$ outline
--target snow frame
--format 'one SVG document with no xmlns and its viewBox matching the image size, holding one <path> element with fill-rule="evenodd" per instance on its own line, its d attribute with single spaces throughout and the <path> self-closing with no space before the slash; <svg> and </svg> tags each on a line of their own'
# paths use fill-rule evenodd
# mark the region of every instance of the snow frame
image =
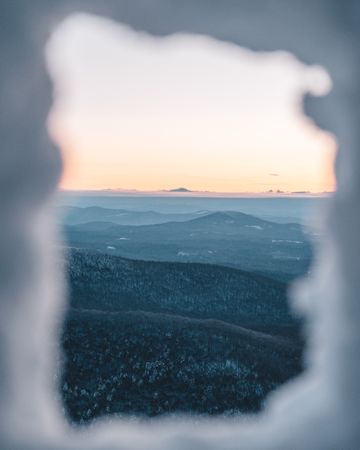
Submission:
<svg viewBox="0 0 360 450">
<path fill-rule="evenodd" d="M 178 450 L 182 449 L 245 450 L 357 450 L 360 446 L 360 330 L 358 325 L 360 318 L 360 240 L 357 233 L 360 228 L 360 153 L 357 148 L 359 141 L 360 99 L 358 46 L 360 42 L 360 3 L 354 0 L 225 0 L 221 2 L 200 0 L 104 0 L 100 2 L 81 0 L 4 0 L 0 7 L 1 62 L 0 183 L 1 232 L 0 237 L 0 442 L 3 449 L 77 449 Z M 204 34 L 258 51 L 288 50 L 305 63 L 323 65 L 332 76 L 333 90 L 324 98 L 304 97 L 304 112 L 320 126 L 336 135 L 339 146 L 336 163 L 337 189 L 326 212 L 325 237 L 316 257 L 312 276 L 294 291 L 293 306 L 306 316 L 308 337 L 307 370 L 303 375 L 279 388 L 269 397 L 264 413 L 239 420 L 212 419 L 195 421 L 186 418 L 162 419 L 147 423 L 136 423 L 113 419 L 77 432 L 64 423 L 54 393 L 54 384 L 51 378 L 56 362 L 56 341 L 53 330 L 61 322 L 65 307 L 65 290 L 54 246 L 58 231 L 51 222 L 49 208 L 61 171 L 61 157 L 47 135 L 46 121 L 52 100 L 52 87 L 46 69 L 43 50 L 51 30 L 67 16 L 76 11 L 95 13 L 128 24 L 133 28 L 164 36 L 180 31 Z"/>
</svg>

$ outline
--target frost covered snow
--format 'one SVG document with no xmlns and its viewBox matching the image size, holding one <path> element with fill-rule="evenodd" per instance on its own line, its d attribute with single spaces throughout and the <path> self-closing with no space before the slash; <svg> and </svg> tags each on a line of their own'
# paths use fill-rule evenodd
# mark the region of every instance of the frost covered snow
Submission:
<svg viewBox="0 0 360 450">
<path fill-rule="evenodd" d="M 358 124 L 360 120 L 359 49 L 359 2 L 355 0 L 308 0 L 293 2 L 285 0 L 224 1 L 220 2 L 153 0 L 151 4 L 121 0 L 51 2 L 44 0 L 25 2 L 15 0 L 1 3 L 0 21 L 2 58 L 0 77 L 1 106 L 0 139 L 1 224 L 0 243 L 0 325 L 1 341 L 0 364 L 0 448 L 18 450 L 84 449 L 99 450 L 196 450 L 356 450 L 360 448 L 360 302 L 360 242 L 358 234 L 360 227 L 360 161 Z M 326 214 L 327 222 L 310 279 L 293 289 L 293 308 L 305 316 L 308 345 L 305 374 L 272 393 L 261 415 L 239 419 L 170 419 L 136 423 L 115 418 L 76 432 L 64 422 L 54 391 L 53 379 L 58 335 L 53 330 L 59 327 L 66 307 L 64 281 L 59 275 L 54 239 L 57 234 L 50 222 L 49 204 L 58 183 L 62 165 L 59 153 L 50 142 L 45 125 L 52 100 L 52 89 L 45 65 L 43 50 L 51 29 L 74 10 L 96 13 L 125 23 L 137 29 L 163 36 L 177 32 L 198 33 L 258 51 L 290 51 L 306 64 L 322 64 L 332 76 L 333 90 L 322 99 L 304 93 L 303 104 L 305 113 L 322 128 L 330 130 L 337 137 L 339 148 L 336 163 L 337 191 Z"/>
</svg>

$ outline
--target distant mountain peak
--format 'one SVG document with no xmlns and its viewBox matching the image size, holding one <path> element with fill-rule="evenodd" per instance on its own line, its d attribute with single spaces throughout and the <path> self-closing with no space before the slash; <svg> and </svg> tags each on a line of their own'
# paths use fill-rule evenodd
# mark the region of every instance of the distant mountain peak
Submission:
<svg viewBox="0 0 360 450">
<path fill-rule="evenodd" d="M 170 189 L 169 192 L 192 192 L 192 191 L 184 187 L 177 187 L 179 188 Z"/>
<path fill-rule="evenodd" d="M 218 211 L 214 212 L 210 212 L 210 213 L 194 219 L 193 218 L 192 222 L 199 223 L 204 223 L 216 225 L 225 224 L 232 224 L 238 226 L 266 226 L 271 224 L 271 222 L 266 221 L 255 216 L 235 211 Z"/>
</svg>

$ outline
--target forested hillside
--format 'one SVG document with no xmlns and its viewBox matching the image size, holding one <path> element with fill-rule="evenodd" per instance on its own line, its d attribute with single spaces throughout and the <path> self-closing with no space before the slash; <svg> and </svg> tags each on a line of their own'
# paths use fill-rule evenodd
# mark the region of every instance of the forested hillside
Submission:
<svg viewBox="0 0 360 450">
<path fill-rule="evenodd" d="M 299 324 L 290 315 L 287 307 L 285 286 L 279 282 L 238 270 L 204 264 L 170 263 L 135 261 L 83 250 L 72 250 L 68 259 L 71 307 L 64 327 L 63 344 L 65 359 L 61 388 L 66 408 L 72 421 L 82 423 L 109 413 L 151 416 L 166 413 L 238 413 L 258 410 L 268 392 L 301 370 L 302 343 L 298 334 Z"/>
<path fill-rule="evenodd" d="M 95 309 L 113 311 L 140 310 L 154 312 L 162 312 L 201 318 L 215 318 L 242 325 L 286 325 L 293 322 L 288 309 L 285 284 L 256 274 L 220 266 L 194 263 L 175 263 L 131 260 L 95 252 L 73 249 L 69 255 L 69 277 L 72 294 L 71 303 L 72 308 Z"/>
</svg>

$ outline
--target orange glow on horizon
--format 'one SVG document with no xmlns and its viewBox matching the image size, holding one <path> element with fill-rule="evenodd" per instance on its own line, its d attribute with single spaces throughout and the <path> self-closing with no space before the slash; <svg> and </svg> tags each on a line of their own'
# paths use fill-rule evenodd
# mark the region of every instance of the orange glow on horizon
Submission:
<svg viewBox="0 0 360 450">
<path fill-rule="evenodd" d="M 154 38 L 98 18 L 82 15 L 67 19 L 49 43 L 49 64 L 58 94 L 50 119 L 51 133 L 63 152 L 65 167 L 60 186 L 63 190 L 135 189 L 142 191 L 156 191 L 183 186 L 193 191 L 260 193 L 279 190 L 285 192 L 306 191 L 318 193 L 335 189 L 332 165 L 336 144 L 331 136 L 313 126 L 301 113 L 298 100 L 303 92 L 318 89 L 319 77 L 325 91 L 328 82 L 323 73 L 303 65 L 291 55 L 281 53 L 263 56 L 202 36 L 179 35 L 168 38 Z"/>
<path fill-rule="evenodd" d="M 319 172 L 316 177 L 306 179 L 302 170 L 298 175 L 293 171 L 288 174 L 278 175 L 267 173 L 265 169 L 255 171 L 256 173 L 245 172 L 234 173 L 230 176 L 219 177 L 219 173 L 213 175 L 201 173 L 201 167 L 198 174 L 192 175 L 168 173 L 160 170 L 156 171 L 147 161 L 136 170 L 125 173 L 119 162 L 101 158 L 102 151 L 96 148 L 93 153 L 100 157 L 84 160 L 70 144 L 62 146 L 65 165 L 59 188 L 63 190 L 94 190 L 117 189 L 145 191 L 154 191 L 167 190 L 182 186 L 192 191 L 205 191 L 223 193 L 261 193 L 279 190 L 283 192 L 307 192 L 314 193 L 331 192 L 336 189 L 336 183 L 333 171 L 333 162 L 335 151 L 335 144 L 329 136 L 323 136 L 321 140 L 322 145 L 327 148 L 329 156 L 325 158 Z"/>
</svg>

